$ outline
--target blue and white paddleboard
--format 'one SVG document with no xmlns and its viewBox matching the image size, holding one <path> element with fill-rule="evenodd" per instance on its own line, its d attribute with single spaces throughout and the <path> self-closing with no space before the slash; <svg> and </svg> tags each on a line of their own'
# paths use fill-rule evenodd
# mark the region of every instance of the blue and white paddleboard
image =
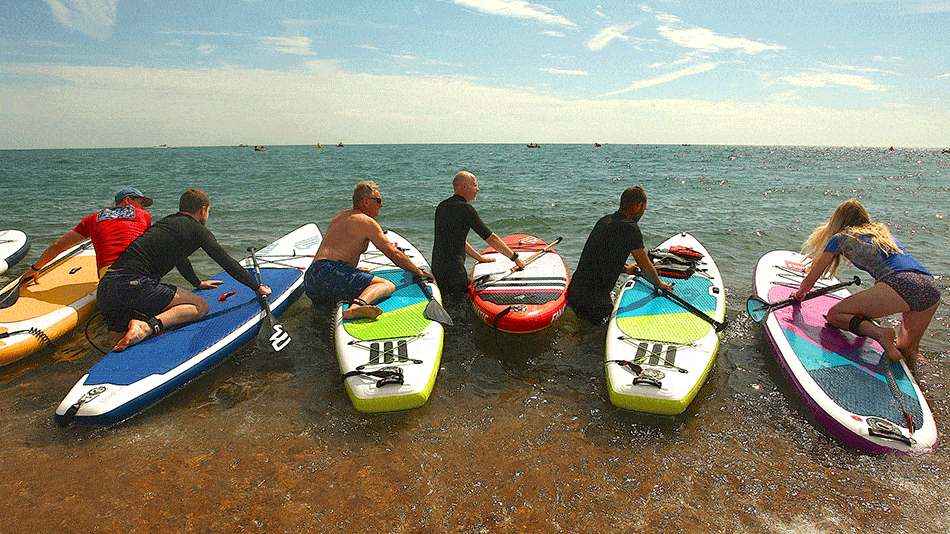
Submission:
<svg viewBox="0 0 950 534">
<path fill-rule="evenodd" d="M 938 434 L 935 421 L 925 397 L 903 361 L 893 363 L 882 357 L 883 349 L 877 342 L 828 325 L 824 316 L 832 306 L 850 294 L 846 288 L 774 310 L 764 320 L 765 331 L 780 366 L 811 414 L 826 431 L 849 446 L 874 453 L 896 452 L 917 453 L 930 451 L 937 444 Z M 806 273 L 807 258 L 797 252 L 773 251 L 763 256 L 756 266 L 753 283 L 755 295 L 767 302 L 774 303 L 789 298 L 798 288 Z M 838 283 L 836 279 L 822 279 L 814 288 L 819 289 Z"/>
<path fill-rule="evenodd" d="M 102 426 L 116 424 L 155 404 L 208 370 L 255 336 L 264 317 L 262 307 L 254 292 L 223 272 L 212 278 L 224 281 L 218 288 L 197 292 L 209 302 L 210 311 L 202 320 L 163 333 L 120 352 L 109 352 L 82 377 L 57 408 L 54 419 L 60 426 L 73 422 L 88 425 Z M 315 224 L 307 224 L 257 252 L 264 284 L 273 290 L 268 302 L 273 314 L 279 315 L 297 299 L 302 291 L 303 276 L 322 240 L 322 235 Z M 253 273 L 250 258 L 241 263 Z"/>
<path fill-rule="evenodd" d="M 30 249 L 30 241 L 28 237 L 24 232 L 17 230 L 4 230 L 0 232 L 0 274 L 5 272 L 24 258 Z"/>
</svg>

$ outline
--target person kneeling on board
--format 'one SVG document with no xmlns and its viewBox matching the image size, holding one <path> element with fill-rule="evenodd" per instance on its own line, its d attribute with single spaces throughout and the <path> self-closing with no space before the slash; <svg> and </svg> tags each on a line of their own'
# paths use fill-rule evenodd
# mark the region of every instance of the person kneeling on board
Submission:
<svg viewBox="0 0 950 534">
<path fill-rule="evenodd" d="M 366 251 L 370 242 L 396 265 L 418 277 L 433 279 L 432 275 L 421 270 L 386 238 L 381 227 L 376 221 L 383 203 L 379 187 L 372 181 L 363 181 L 355 185 L 352 198 L 353 207 L 337 214 L 329 224 L 313 262 L 305 273 L 304 282 L 305 291 L 315 305 L 333 305 L 339 302 L 346 302 L 352 305 L 343 312 L 343 319 L 367 318 L 374 319 L 382 313 L 382 309 L 372 304 L 394 293 L 395 287 L 392 282 L 357 268 L 361 254 Z"/>
<path fill-rule="evenodd" d="M 810 249 L 806 256 L 813 259 L 809 273 L 803 280 L 794 296 L 800 300 L 823 274 L 834 277 L 842 255 L 875 279 L 875 283 L 871 288 L 849 296 L 831 307 L 826 317 L 828 323 L 837 328 L 850 331 L 856 335 L 870 337 L 881 344 L 891 361 L 897 361 L 904 357 L 913 369 L 919 354 L 919 342 L 930 323 L 940 302 L 941 294 L 933 276 L 918 262 L 908 254 L 883 223 L 872 222 L 864 206 L 858 200 L 850 199 L 837 207 L 825 225 L 817 227 L 803 245 L 803 249 Z M 902 313 L 902 321 L 898 332 L 892 328 L 881 326 L 872 321 L 896 313 Z"/>
<path fill-rule="evenodd" d="M 110 207 L 89 215 L 83 219 L 71 230 L 58 239 L 45 250 L 27 272 L 21 277 L 21 281 L 31 279 L 35 282 L 37 273 L 47 264 L 63 252 L 87 238 L 91 239 L 96 255 L 98 273 L 100 277 L 134 239 L 143 233 L 151 224 L 151 217 L 146 208 L 153 204 L 153 199 L 144 196 L 140 190 L 126 186 L 115 194 L 115 206 Z"/>
<path fill-rule="evenodd" d="M 100 280 L 97 292 L 98 305 L 114 343 L 113 351 L 121 351 L 171 327 L 198 320 L 208 313 L 209 306 L 205 299 L 187 290 L 168 284 L 161 283 L 161 278 L 174 268 L 198 290 L 215 288 L 223 282 L 215 280 L 200 281 L 188 258 L 200 247 L 234 279 L 252 289 L 260 296 L 271 295 L 270 288 L 259 283 L 235 260 L 226 253 L 206 226 L 209 217 L 210 203 L 208 195 L 200 189 L 192 189 L 181 195 L 179 212 L 166 217 L 152 226 L 130 244 Z"/>
<path fill-rule="evenodd" d="M 572 276 L 567 292 L 567 304 L 580 316 L 595 324 L 604 324 L 614 309 L 611 294 L 621 272 L 631 275 L 639 268 L 642 275 L 657 288 L 669 290 L 673 287 L 661 280 L 644 247 L 642 235 L 637 223 L 647 208 L 647 195 L 641 186 L 626 188 L 621 196 L 619 211 L 603 217 L 596 223 L 585 244 L 576 270 Z M 626 261 L 631 252 L 635 260 L 635 264 L 625 265 Z"/>
<path fill-rule="evenodd" d="M 524 261 L 503 242 L 501 238 L 487 227 L 471 204 L 475 199 L 479 190 L 477 178 L 471 172 L 459 171 L 453 179 L 454 195 L 441 202 L 437 207 L 434 219 L 434 240 L 432 256 L 432 268 L 443 296 L 457 297 L 465 294 L 469 281 L 465 265 L 465 254 L 480 262 L 494 261 L 494 258 L 485 258 L 466 240 L 470 229 L 474 231 L 498 252 L 511 259 L 519 270 L 525 267 Z"/>
</svg>

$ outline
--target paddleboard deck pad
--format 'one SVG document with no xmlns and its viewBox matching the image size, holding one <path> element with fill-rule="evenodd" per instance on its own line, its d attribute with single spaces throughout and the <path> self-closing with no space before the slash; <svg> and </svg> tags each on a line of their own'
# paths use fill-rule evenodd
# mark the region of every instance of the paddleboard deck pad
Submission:
<svg viewBox="0 0 950 534">
<path fill-rule="evenodd" d="M 903 361 L 891 363 L 883 354 L 883 349 L 877 342 L 828 325 L 824 317 L 832 306 L 851 294 L 846 288 L 772 311 L 764 320 L 765 332 L 782 370 L 804 403 L 808 411 L 827 432 L 848 446 L 873 453 L 899 452 L 904 453 L 927 452 L 937 444 L 938 434 L 932 413 L 919 387 Z M 770 303 L 788 298 L 796 292 L 806 273 L 807 259 L 797 252 L 774 251 L 763 256 L 756 266 L 753 283 L 754 294 Z M 838 283 L 836 279 L 821 279 L 815 289 Z"/>
<path fill-rule="evenodd" d="M 203 319 L 165 332 L 119 352 L 110 352 L 91 368 L 70 391 L 56 410 L 54 420 L 63 427 L 71 422 L 93 426 L 115 425 L 155 404 L 222 361 L 228 355 L 256 336 L 264 315 L 260 301 L 252 290 L 223 272 L 212 278 L 224 282 L 216 288 L 195 292 L 209 301 L 210 311 Z M 322 240 L 322 235 L 316 225 L 308 224 L 299 228 L 256 253 L 261 269 L 262 282 L 271 288 L 269 303 L 273 315 L 279 315 L 297 299 L 302 291 L 303 276 Z M 241 263 L 254 276 L 252 261 L 248 258 Z"/>
<path fill-rule="evenodd" d="M 489 325 L 503 332 L 515 334 L 528 334 L 544 329 L 560 317 L 566 306 L 566 291 L 569 280 L 567 268 L 561 256 L 552 248 L 530 261 L 522 271 L 512 271 L 516 264 L 489 246 L 481 255 L 496 259 L 495 261 L 478 263 L 473 268 L 469 295 L 476 314 Z M 547 243 L 536 237 L 528 235 L 511 235 L 501 239 L 525 261 L 546 247 Z"/>
<path fill-rule="evenodd" d="M 615 301 L 615 308 L 608 322 L 606 348 L 606 370 L 609 398 L 614 405 L 629 410 L 664 415 L 681 414 L 693 400 L 706 380 L 716 357 L 720 339 L 715 327 L 674 300 L 656 292 L 650 283 L 635 276 L 625 282 Z M 688 278 L 660 276 L 663 281 L 674 284 L 673 292 L 716 321 L 723 322 L 725 314 L 725 293 L 720 271 L 704 246 L 690 234 L 679 233 L 658 246 L 662 250 L 680 246 L 701 254 L 702 258 L 692 263 L 692 271 Z"/>
<path fill-rule="evenodd" d="M 0 365 L 10 364 L 21 359 L 46 346 L 53 347 L 56 340 L 89 318 L 96 308 L 95 298 L 98 280 L 95 252 L 91 242 L 87 240 L 61 253 L 42 269 L 36 283 L 27 283 L 19 286 L 19 296 L 12 306 L 0 310 Z M 8 291 L 16 291 L 17 278 L 1 291 L 5 296 Z"/>
<path fill-rule="evenodd" d="M 425 313 L 428 299 L 410 273 L 399 268 L 371 243 L 362 255 L 358 267 L 367 269 L 374 275 L 390 281 L 397 287 L 391 296 L 373 304 L 383 309 L 383 313 L 375 319 L 344 320 L 341 315 L 348 304 L 338 303 L 335 314 L 335 345 L 345 389 L 355 408 L 364 413 L 388 412 L 412 409 L 424 405 L 433 390 L 442 354 L 444 330 L 440 323 L 426 318 Z M 385 235 L 393 245 L 407 255 L 412 262 L 425 272 L 429 272 L 429 267 L 423 255 L 408 241 L 393 231 L 386 231 Z M 435 300 L 441 303 L 441 297 L 437 286 L 433 281 L 423 280 Z"/>
<path fill-rule="evenodd" d="M 24 258 L 30 249 L 30 241 L 27 235 L 23 232 L 19 230 L 4 230 L 0 232 L 0 274 L 5 272 Z"/>
</svg>

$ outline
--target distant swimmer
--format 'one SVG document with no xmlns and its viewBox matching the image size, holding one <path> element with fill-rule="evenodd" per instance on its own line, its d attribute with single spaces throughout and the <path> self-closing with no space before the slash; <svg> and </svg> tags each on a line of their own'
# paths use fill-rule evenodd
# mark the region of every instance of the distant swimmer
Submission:
<svg viewBox="0 0 950 534">
<path fill-rule="evenodd" d="M 912 367 L 919 355 L 919 343 L 939 305 L 941 294 L 933 276 L 904 249 L 883 223 L 872 222 L 864 206 L 858 200 L 852 199 L 838 205 L 826 224 L 816 228 L 803 245 L 803 250 L 808 249 L 807 256 L 813 259 L 809 273 L 801 283 L 795 297 L 801 299 L 822 275 L 835 276 L 842 255 L 856 267 L 870 274 L 876 282 L 871 288 L 852 295 L 834 305 L 827 314 L 827 322 L 837 328 L 877 340 L 884 348 L 892 362 L 905 358 Z M 882 327 L 872 320 L 902 312 L 902 322 L 897 333 L 893 328 Z"/>
</svg>

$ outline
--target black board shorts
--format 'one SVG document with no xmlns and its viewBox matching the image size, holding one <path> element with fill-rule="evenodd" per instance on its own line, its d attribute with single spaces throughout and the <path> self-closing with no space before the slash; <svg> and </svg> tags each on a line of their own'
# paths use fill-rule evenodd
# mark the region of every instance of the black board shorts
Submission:
<svg viewBox="0 0 950 534">
<path fill-rule="evenodd" d="M 172 301 L 177 291 L 177 287 L 157 281 L 147 276 L 110 271 L 100 280 L 97 291 L 97 302 L 104 321 L 111 332 L 126 332 L 130 320 L 140 314 L 150 318 L 164 311 Z"/>
</svg>

